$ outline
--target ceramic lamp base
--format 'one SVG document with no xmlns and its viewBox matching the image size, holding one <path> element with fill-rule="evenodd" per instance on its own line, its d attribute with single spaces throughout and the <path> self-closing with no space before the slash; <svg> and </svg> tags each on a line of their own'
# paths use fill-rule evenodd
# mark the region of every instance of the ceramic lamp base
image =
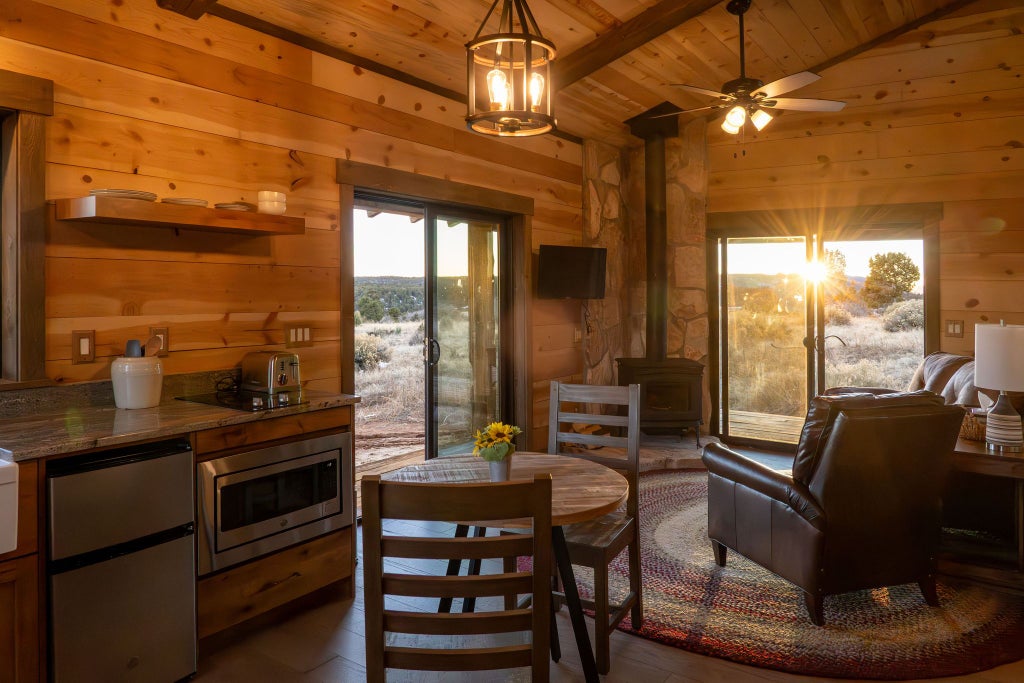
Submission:
<svg viewBox="0 0 1024 683">
<path fill-rule="evenodd" d="M 985 438 L 988 450 L 996 452 L 1024 452 L 1024 431 L 1022 431 L 1022 420 L 1020 415 L 1012 406 L 1005 392 L 1001 392 L 998 400 L 987 414 Z"/>
</svg>

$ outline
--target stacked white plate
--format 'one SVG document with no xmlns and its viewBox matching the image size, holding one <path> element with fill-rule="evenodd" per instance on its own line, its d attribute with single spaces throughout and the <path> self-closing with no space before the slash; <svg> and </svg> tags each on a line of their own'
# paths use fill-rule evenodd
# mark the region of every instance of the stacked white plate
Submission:
<svg viewBox="0 0 1024 683">
<path fill-rule="evenodd" d="M 204 199 L 192 198 L 170 197 L 161 198 L 161 203 L 169 204 L 207 207 L 208 201 Z"/>
<path fill-rule="evenodd" d="M 156 193 L 126 189 L 94 189 L 89 191 L 91 196 L 102 196 L 135 199 L 153 202 L 157 197 Z"/>
<path fill-rule="evenodd" d="M 214 205 L 215 208 L 220 209 L 239 211 L 246 211 L 251 212 L 256 210 L 256 206 L 250 203 L 244 202 L 230 202 L 226 203 L 218 203 Z"/>
<path fill-rule="evenodd" d="M 286 194 L 282 192 L 270 191 L 258 191 L 258 210 L 262 213 L 277 215 L 281 215 L 285 213 L 286 209 Z"/>
</svg>

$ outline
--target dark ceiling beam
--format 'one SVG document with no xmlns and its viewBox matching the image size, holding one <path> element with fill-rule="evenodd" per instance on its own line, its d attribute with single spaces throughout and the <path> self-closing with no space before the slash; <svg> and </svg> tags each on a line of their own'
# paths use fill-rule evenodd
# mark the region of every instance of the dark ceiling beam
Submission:
<svg viewBox="0 0 1024 683">
<path fill-rule="evenodd" d="M 201 17 L 217 4 L 217 0 L 157 0 L 157 3 L 161 8 L 176 12 L 192 19 L 197 19 Z"/>
<path fill-rule="evenodd" d="M 465 95 L 411 75 L 402 71 L 360 56 L 348 51 L 236 10 L 214 3 L 206 12 L 211 15 L 328 56 L 364 69 L 462 103 L 466 102 Z"/>
<path fill-rule="evenodd" d="M 358 55 L 316 39 L 298 33 L 242 12 L 217 4 L 216 0 L 158 0 L 159 6 L 185 14 L 174 7 L 164 5 L 180 5 L 205 3 L 205 13 L 225 20 L 353 65 L 358 68 L 378 74 L 465 105 L 467 101 L 466 95 Z M 582 138 L 557 129 L 551 135 L 578 144 L 582 144 Z"/>
<path fill-rule="evenodd" d="M 806 69 L 814 73 L 818 73 L 824 70 L 853 58 L 863 53 L 924 25 L 942 18 L 978 1 L 976 0 L 952 0 L 952 1 L 918 18 L 891 30 L 853 48 Z"/>
<path fill-rule="evenodd" d="M 571 53 L 554 61 L 552 68 L 555 87 L 564 88 L 624 56 L 654 39 L 696 17 L 722 2 L 722 0 L 663 0 L 616 28 L 599 36 L 593 41 Z"/>
</svg>

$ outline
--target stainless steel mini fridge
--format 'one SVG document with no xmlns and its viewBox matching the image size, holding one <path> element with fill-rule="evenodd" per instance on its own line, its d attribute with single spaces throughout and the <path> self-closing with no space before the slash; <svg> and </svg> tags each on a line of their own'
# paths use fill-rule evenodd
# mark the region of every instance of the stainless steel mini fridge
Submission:
<svg viewBox="0 0 1024 683">
<path fill-rule="evenodd" d="M 173 440 L 57 460 L 47 470 L 49 560 L 48 564 L 52 679 L 58 682 L 121 681 L 167 683 L 188 677 L 196 671 L 196 644 L 193 462 L 187 441 Z"/>
</svg>

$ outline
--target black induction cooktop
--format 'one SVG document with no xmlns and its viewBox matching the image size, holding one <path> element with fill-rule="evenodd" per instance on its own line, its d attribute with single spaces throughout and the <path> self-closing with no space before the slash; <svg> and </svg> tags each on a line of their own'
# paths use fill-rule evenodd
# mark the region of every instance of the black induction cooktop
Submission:
<svg viewBox="0 0 1024 683">
<path fill-rule="evenodd" d="M 281 392 L 272 394 L 245 390 L 222 390 L 205 394 L 177 397 L 178 400 L 212 405 L 242 411 L 250 412 L 280 408 L 308 403 L 304 398 L 301 391 Z"/>
</svg>

